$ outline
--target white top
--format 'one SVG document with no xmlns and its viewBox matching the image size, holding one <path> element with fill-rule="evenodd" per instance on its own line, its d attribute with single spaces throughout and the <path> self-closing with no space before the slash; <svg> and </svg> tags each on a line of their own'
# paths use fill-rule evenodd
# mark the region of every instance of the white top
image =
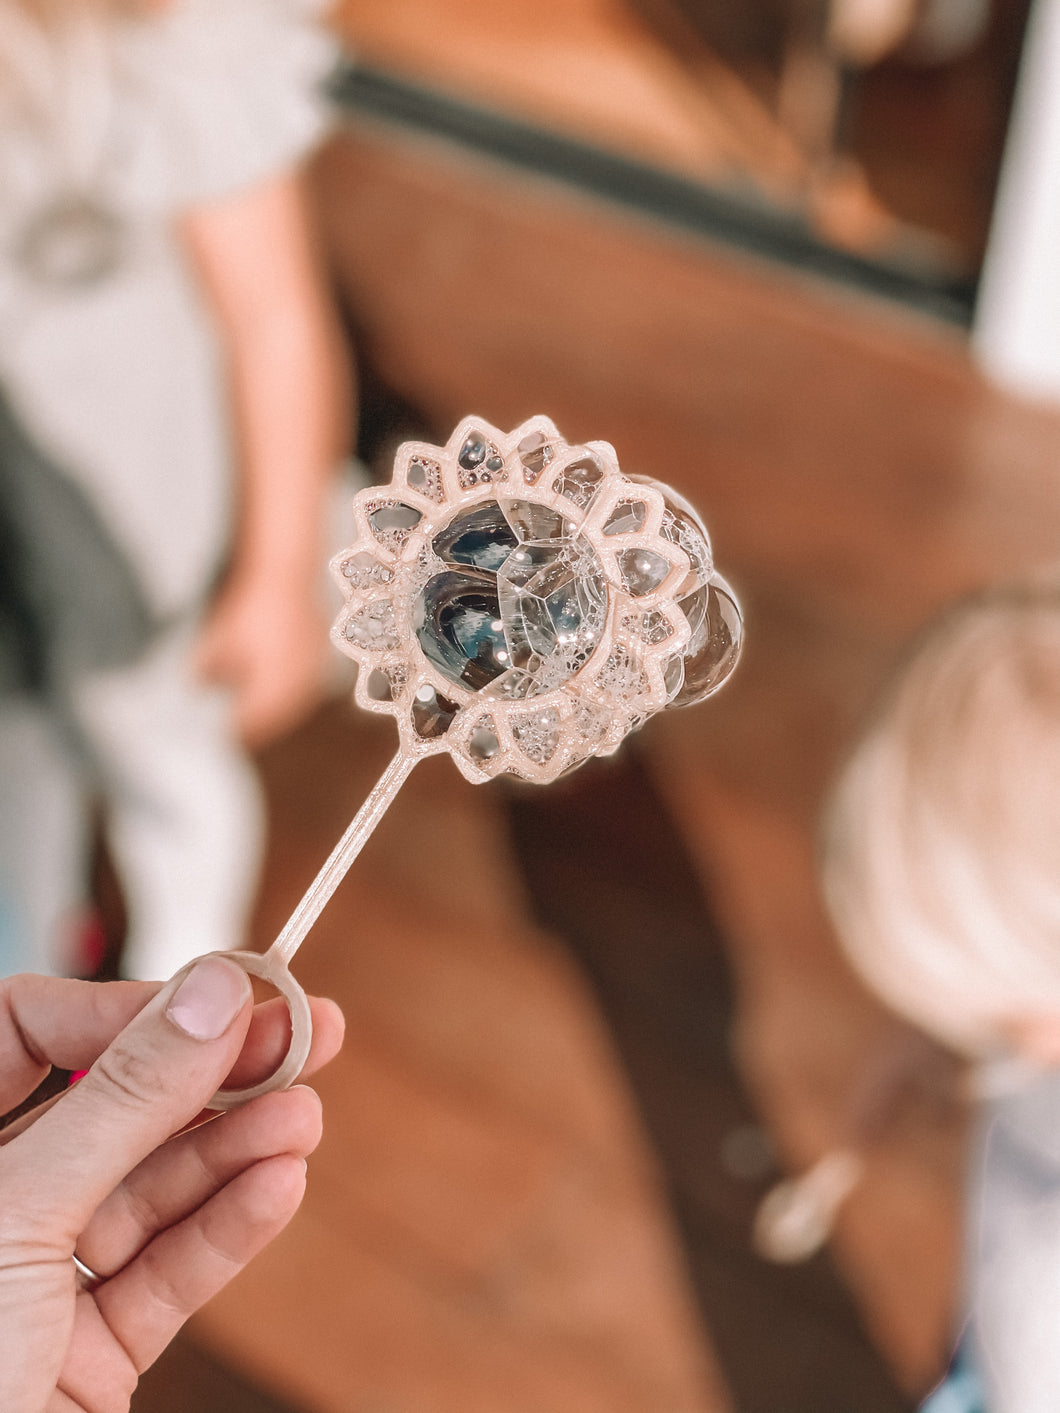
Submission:
<svg viewBox="0 0 1060 1413">
<path fill-rule="evenodd" d="M 1013 104 L 976 305 L 972 347 L 985 371 L 1002 386 L 1024 396 L 1060 405 L 1060 275 L 1056 255 L 1060 234 L 1060 183 L 1057 179 L 1057 153 L 1060 148 L 1060 3 L 1056 0 L 1033 0 L 1022 49 L 1019 79 Z"/>
<path fill-rule="evenodd" d="M 31 435 L 86 489 L 144 581 L 155 610 L 168 615 L 196 607 L 216 574 L 228 541 L 233 490 L 229 420 L 219 353 L 210 318 L 174 230 L 174 214 L 291 168 L 319 138 L 329 117 L 320 85 L 335 61 L 335 47 L 315 19 L 317 0 L 179 0 L 161 15 L 123 16 L 102 30 L 83 20 L 54 44 L 43 39 L 11 0 L 0 0 L 0 381 Z M 76 212 L 73 222 L 55 218 L 58 209 Z M 87 219 L 89 259 L 83 258 Z"/>
</svg>

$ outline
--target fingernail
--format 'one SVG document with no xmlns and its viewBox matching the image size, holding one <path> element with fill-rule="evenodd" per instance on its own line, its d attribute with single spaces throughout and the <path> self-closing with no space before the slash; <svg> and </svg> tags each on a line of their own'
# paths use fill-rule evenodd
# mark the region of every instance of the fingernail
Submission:
<svg viewBox="0 0 1060 1413">
<path fill-rule="evenodd" d="M 207 957 L 197 962 L 171 997 L 165 1009 L 168 1019 L 189 1037 L 201 1041 L 215 1040 L 225 1032 L 251 996 L 250 980 L 238 966 L 219 957 Z"/>
</svg>

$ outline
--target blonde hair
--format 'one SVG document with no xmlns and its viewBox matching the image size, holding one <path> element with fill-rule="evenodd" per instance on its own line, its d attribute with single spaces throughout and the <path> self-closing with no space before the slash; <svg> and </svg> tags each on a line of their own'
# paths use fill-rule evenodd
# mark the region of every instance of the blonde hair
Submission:
<svg viewBox="0 0 1060 1413">
<path fill-rule="evenodd" d="M 1000 1047 L 1005 1022 L 1023 1015 L 1060 1014 L 1060 578 L 1051 575 L 964 599 L 945 614 L 918 640 L 843 771 L 827 806 L 821 835 L 824 892 L 841 942 L 855 967 L 888 1004 L 945 1043 L 976 1056 Z"/>
</svg>

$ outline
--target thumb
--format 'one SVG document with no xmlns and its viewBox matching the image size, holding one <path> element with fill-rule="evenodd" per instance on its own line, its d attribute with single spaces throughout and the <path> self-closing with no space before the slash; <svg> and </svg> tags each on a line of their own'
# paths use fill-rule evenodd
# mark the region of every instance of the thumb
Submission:
<svg viewBox="0 0 1060 1413">
<path fill-rule="evenodd" d="M 118 1034 L 80 1083 L 2 1151 L 5 1205 L 9 1213 L 20 1209 L 53 1239 L 75 1241 L 94 1209 L 140 1161 L 196 1115 L 219 1086 L 240 1052 L 253 1011 L 250 980 L 238 965 L 220 956 L 202 958 L 182 977 L 171 982 Z"/>
</svg>

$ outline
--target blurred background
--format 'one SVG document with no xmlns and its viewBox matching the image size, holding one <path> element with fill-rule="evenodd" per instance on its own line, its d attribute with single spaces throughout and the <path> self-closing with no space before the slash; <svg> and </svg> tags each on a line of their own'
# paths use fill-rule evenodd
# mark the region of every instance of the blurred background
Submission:
<svg viewBox="0 0 1060 1413">
<path fill-rule="evenodd" d="M 962 1147 L 967 1123 L 956 1063 L 887 1017 L 841 962 L 815 890 L 814 834 L 819 801 L 863 710 L 909 634 L 955 593 L 1054 557 L 1060 514 L 1060 420 L 1053 397 L 1054 320 L 1036 342 L 1024 319 L 1049 320 L 1048 273 L 1019 236 L 1048 226 L 1053 0 L 1029 16 L 1027 0 L 343 0 L 333 18 L 352 56 L 335 85 L 342 120 L 311 171 L 315 215 L 362 384 L 358 453 L 377 480 L 406 436 L 441 442 L 469 411 L 504 429 L 545 412 L 571 441 L 611 440 L 624 468 L 670 482 L 700 509 L 747 616 L 745 661 L 717 701 L 658 719 L 619 752 L 546 791 L 467 784 L 444 758 L 419 768 L 298 957 L 300 979 L 343 1003 L 350 1027 L 345 1053 L 319 1080 L 329 1123 L 302 1212 L 286 1234 L 199 1317 L 141 1386 L 137 1413 L 222 1409 L 234 1413 L 869 1413 L 912 1408 L 946 1366 L 954 1319 Z M 260 946 L 270 941 L 394 749 L 393 727 L 337 699 L 259 759 L 270 805 L 269 857 L 253 928 Z M 753 1216 L 776 1181 L 853 1142 L 866 1153 L 864 1177 L 839 1210 L 830 1242 L 803 1261 L 781 1265 L 756 1253 Z"/>
</svg>

